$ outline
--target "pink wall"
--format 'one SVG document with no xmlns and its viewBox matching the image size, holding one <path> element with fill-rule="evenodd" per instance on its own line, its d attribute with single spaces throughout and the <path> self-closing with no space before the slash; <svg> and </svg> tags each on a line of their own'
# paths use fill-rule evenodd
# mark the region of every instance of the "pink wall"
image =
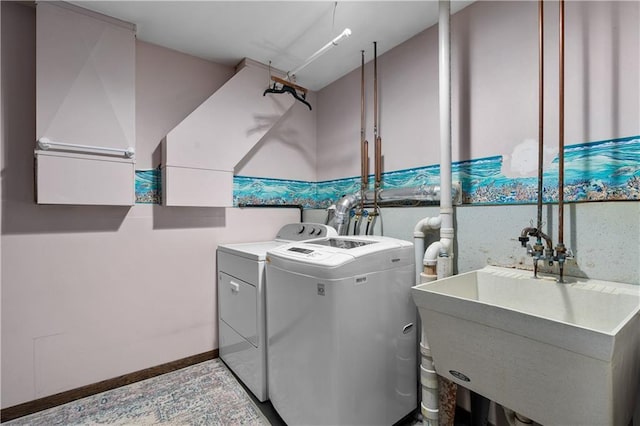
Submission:
<svg viewBox="0 0 640 426">
<path fill-rule="evenodd" d="M 516 154 L 537 140 L 538 55 L 537 50 L 537 2 L 480 1 L 452 16 L 452 148 L 454 161 L 498 155 L 505 155 L 505 174 L 536 175 L 523 164 L 527 160 Z M 638 94 L 640 89 L 637 73 L 640 52 L 638 22 L 640 5 L 636 2 L 566 2 L 565 144 L 574 144 L 639 134 L 640 111 Z M 380 134 L 383 140 L 384 172 L 439 163 L 439 142 L 437 26 L 433 26 L 378 58 L 380 114 Z M 356 70 L 318 92 L 317 144 L 318 148 L 318 181 L 359 175 L 360 70 Z M 550 162 L 557 150 L 558 4 L 550 1 L 545 8 L 545 139 L 546 159 Z M 373 81 L 372 66 L 370 61 L 366 67 L 367 95 L 367 139 L 372 140 Z M 367 47 L 367 61 L 372 57 L 372 47 Z"/>
<path fill-rule="evenodd" d="M 136 140 L 138 152 L 153 154 L 151 155 L 137 155 L 136 170 L 158 167 L 161 161 L 160 154 L 160 142 L 165 136 L 172 129 L 198 105 L 204 101 L 229 79 L 233 74 L 233 68 L 213 63 L 188 55 L 151 44 L 138 41 L 136 47 Z"/>
<path fill-rule="evenodd" d="M 311 111 L 303 104 L 296 101 L 291 109 L 283 119 L 270 130 L 254 148 L 239 162 L 234 171 L 234 175 L 263 177 L 298 180 L 316 182 L 316 122 L 317 110 L 316 93 L 308 92 L 306 100 L 313 106 Z M 289 94 L 267 95 L 268 96 L 290 96 Z"/>
<path fill-rule="evenodd" d="M 137 205 L 130 207 L 52 206 L 36 205 L 33 200 L 33 152 L 35 140 L 35 9 L 13 2 L 1 2 L 3 135 L 1 314 L 2 408 L 217 348 L 215 281 L 215 248 L 221 242 L 270 240 L 282 224 L 299 221 L 298 210 L 166 208 L 155 205 Z M 160 140 L 166 132 L 226 80 L 232 73 L 231 69 L 145 43 L 138 43 L 136 90 L 137 169 L 155 167 L 159 164 Z"/>
</svg>

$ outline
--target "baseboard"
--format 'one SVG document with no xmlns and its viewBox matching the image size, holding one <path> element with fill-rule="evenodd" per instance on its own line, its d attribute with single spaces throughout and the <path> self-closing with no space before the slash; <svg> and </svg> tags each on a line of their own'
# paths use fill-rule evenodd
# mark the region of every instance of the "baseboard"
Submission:
<svg viewBox="0 0 640 426">
<path fill-rule="evenodd" d="M 113 389 L 174 371 L 183 368 L 202 362 L 219 357 L 219 350 L 214 350 L 191 356 L 156 366 L 119 376 L 117 377 L 45 397 L 10 407 L 0 410 L 0 422 L 5 422 L 40 411 Z"/>
</svg>

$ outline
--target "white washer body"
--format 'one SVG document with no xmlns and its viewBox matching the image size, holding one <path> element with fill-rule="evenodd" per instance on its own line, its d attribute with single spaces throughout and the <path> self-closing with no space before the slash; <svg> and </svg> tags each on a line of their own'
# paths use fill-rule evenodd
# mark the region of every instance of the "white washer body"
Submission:
<svg viewBox="0 0 640 426">
<path fill-rule="evenodd" d="M 266 287 L 265 272 L 265 262 L 266 252 L 290 242 L 336 234 L 336 230 L 325 225 L 309 223 L 286 224 L 278 233 L 275 240 L 271 241 L 219 245 L 217 252 L 218 283 L 217 287 L 218 305 L 219 356 L 253 393 L 259 401 L 268 400 L 266 325 L 265 292 Z"/>
<path fill-rule="evenodd" d="M 267 313 L 269 394 L 273 405 L 285 422 L 291 425 L 392 425 L 417 408 L 417 311 L 409 292 L 415 281 L 413 244 L 405 241 L 383 237 L 335 237 L 290 244 L 269 250 L 267 254 L 267 279 L 269 283 L 267 298 Z M 349 248 L 360 243 L 367 244 Z"/>
</svg>

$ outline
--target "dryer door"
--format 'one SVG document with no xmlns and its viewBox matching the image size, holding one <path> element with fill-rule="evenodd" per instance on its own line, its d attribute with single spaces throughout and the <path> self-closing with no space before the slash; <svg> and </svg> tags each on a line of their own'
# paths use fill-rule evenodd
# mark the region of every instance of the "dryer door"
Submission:
<svg viewBox="0 0 640 426">
<path fill-rule="evenodd" d="M 257 292 L 254 286 L 236 278 L 221 272 L 218 277 L 220 318 L 247 340 L 254 346 L 258 347 L 257 324 Z"/>
</svg>

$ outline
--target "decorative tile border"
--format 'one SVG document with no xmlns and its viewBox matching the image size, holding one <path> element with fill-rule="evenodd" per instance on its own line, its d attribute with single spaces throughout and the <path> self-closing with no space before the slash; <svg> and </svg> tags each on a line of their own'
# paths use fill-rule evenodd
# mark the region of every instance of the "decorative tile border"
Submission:
<svg viewBox="0 0 640 426">
<path fill-rule="evenodd" d="M 135 191 L 136 203 L 147 204 L 162 204 L 161 175 L 161 170 L 159 169 L 140 170 L 136 170 L 135 175 Z"/>
<path fill-rule="evenodd" d="M 565 153 L 564 199 L 568 202 L 618 200 L 640 200 L 640 136 L 566 146 Z M 501 174 L 502 157 L 492 157 L 493 161 L 487 159 L 487 164 L 482 165 L 481 170 L 475 170 L 473 161 L 468 163 L 472 170 L 462 172 L 459 176 L 463 186 L 463 204 L 522 204 L 535 203 L 537 198 L 537 177 L 509 178 Z M 554 158 L 552 165 L 543 172 L 543 202 L 558 202 L 558 159 Z"/>
<path fill-rule="evenodd" d="M 629 137 L 574 145 L 565 147 L 565 202 L 605 200 L 640 200 L 640 136 Z M 236 206 L 240 204 L 299 204 L 306 208 L 326 208 L 344 195 L 357 192 L 360 188 L 360 177 L 355 177 L 317 182 L 235 176 L 233 201 Z M 462 197 L 464 204 L 526 204 L 535 203 L 537 198 L 537 177 L 514 178 L 505 176 L 501 173 L 503 156 L 496 156 L 452 163 L 453 180 L 461 182 L 463 192 Z M 383 173 L 383 189 L 439 184 L 439 164 L 422 167 Z M 136 171 L 136 203 L 161 203 L 160 169 Z M 544 173 L 543 200 L 547 202 L 557 202 L 558 162 L 557 157 Z"/>
<path fill-rule="evenodd" d="M 270 204 L 274 205 L 289 204 L 301 205 L 305 208 L 317 208 L 316 195 L 316 184 L 312 182 L 252 177 L 234 176 L 233 188 L 233 203 L 235 207 L 241 204 Z"/>
</svg>

